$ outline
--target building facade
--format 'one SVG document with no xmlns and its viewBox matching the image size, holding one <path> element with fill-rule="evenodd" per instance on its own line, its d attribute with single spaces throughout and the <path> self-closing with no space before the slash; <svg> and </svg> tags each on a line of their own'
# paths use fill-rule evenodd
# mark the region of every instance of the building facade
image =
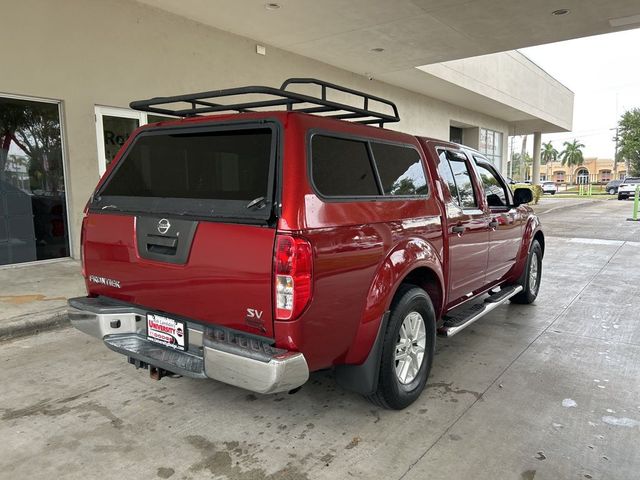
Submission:
<svg viewBox="0 0 640 480">
<path fill-rule="evenodd" d="M 268 45 L 264 55 L 254 41 L 132 0 L 24 0 L 4 9 L 0 43 L 16 47 L 5 49 L 0 84 L 0 266 L 79 256 L 79 234 L 84 207 L 101 174 L 135 128 L 163 118 L 127 108 L 131 100 L 255 84 L 278 86 L 288 77 L 314 77 L 388 98 L 397 103 L 402 121 L 389 127 L 406 132 L 460 142 L 480 150 L 499 168 L 504 169 L 508 135 L 569 130 L 572 122 L 573 93 L 516 51 L 417 67 L 405 77 L 377 79 Z M 29 18 L 29 35 L 23 35 L 24 19 Z"/>
<path fill-rule="evenodd" d="M 585 158 L 583 164 L 576 166 L 563 166 L 561 162 L 556 161 L 541 165 L 540 176 L 541 181 L 552 181 L 559 184 L 567 184 L 571 185 L 582 184 L 605 184 L 613 180 L 625 178 L 627 174 L 625 163 L 616 163 L 611 159 L 594 158 Z M 531 169 L 529 169 L 529 178 L 531 178 Z"/>
</svg>

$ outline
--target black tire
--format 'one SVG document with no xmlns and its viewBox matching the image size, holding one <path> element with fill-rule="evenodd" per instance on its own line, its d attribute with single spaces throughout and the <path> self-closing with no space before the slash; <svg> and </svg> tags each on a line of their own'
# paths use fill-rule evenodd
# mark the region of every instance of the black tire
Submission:
<svg viewBox="0 0 640 480">
<path fill-rule="evenodd" d="M 626 200 L 627 198 L 627 197 L 620 194 L 618 194 L 618 200 Z"/>
<path fill-rule="evenodd" d="M 551 195 L 555 195 L 556 193 L 557 192 L 553 191 L 549 193 L 551 193 Z"/>
<path fill-rule="evenodd" d="M 413 403 L 420 395 L 425 387 L 432 364 L 435 349 L 436 327 L 435 313 L 432 302 L 425 291 L 413 285 L 401 285 L 392 303 L 390 317 L 387 325 L 383 343 L 377 389 L 375 393 L 367 397 L 372 403 L 387 409 L 401 410 Z M 414 312 L 420 313 L 425 330 L 425 339 L 424 354 L 419 369 L 415 376 L 410 382 L 402 383 L 396 373 L 396 354 L 400 337 L 400 330 L 407 317 Z M 416 345 L 417 341 L 410 344 Z"/>
<path fill-rule="evenodd" d="M 528 255 L 526 267 L 517 283 L 523 287 L 522 291 L 511 298 L 510 301 L 517 304 L 530 304 L 534 302 L 538 295 L 542 273 L 542 260 L 543 256 L 542 249 L 539 242 L 537 240 L 533 240 Z M 535 283 L 532 283 L 530 274 L 534 263 L 537 263 L 535 276 L 536 276 Z"/>
<path fill-rule="evenodd" d="M 610 195 L 614 195 L 616 192 L 617 191 L 613 188 L 610 188 L 608 191 L 608 192 Z"/>
</svg>

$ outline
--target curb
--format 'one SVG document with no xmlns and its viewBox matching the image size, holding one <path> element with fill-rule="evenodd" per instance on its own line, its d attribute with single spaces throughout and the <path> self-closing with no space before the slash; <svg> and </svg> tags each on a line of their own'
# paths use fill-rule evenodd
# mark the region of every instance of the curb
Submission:
<svg viewBox="0 0 640 480">
<path fill-rule="evenodd" d="M 33 314 L 29 314 L 13 318 L 0 323 L 0 342 L 36 334 L 40 332 L 65 327 L 70 325 L 66 307 L 60 307 L 58 308 Z"/>
</svg>

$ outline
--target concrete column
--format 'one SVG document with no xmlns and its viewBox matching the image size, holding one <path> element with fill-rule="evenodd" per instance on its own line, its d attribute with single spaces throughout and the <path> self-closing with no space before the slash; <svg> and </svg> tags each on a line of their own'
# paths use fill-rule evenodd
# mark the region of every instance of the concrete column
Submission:
<svg viewBox="0 0 640 480">
<path fill-rule="evenodd" d="M 534 136 L 533 141 L 534 141 L 533 150 L 533 155 L 532 176 L 531 180 L 534 185 L 540 183 L 540 173 L 541 151 L 541 132 L 534 132 Z"/>
</svg>

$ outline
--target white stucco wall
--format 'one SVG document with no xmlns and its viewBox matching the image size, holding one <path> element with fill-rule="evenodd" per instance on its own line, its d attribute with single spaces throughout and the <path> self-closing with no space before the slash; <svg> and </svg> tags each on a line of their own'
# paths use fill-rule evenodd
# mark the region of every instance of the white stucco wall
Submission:
<svg viewBox="0 0 640 480">
<path fill-rule="evenodd" d="M 573 92 L 521 53 L 517 51 L 504 52 L 457 60 L 419 67 L 423 71 L 472 92 L 479 94 L 485 98 L 510 107 L 521 113 L 523 121 L 525 116 L 545 121 L 561 129 L 570 130 L 573 122 Z"/>
<path fill-rule="evenodd" d="M 134 99 L 253 84 L 279 86 L 284 79 L 293 76 L 309 76 L 360 89 L 391 99 L 397 103 L 403 121 L 392 127 L 410 133 L 448 139 L 450 119 L 499 131 L 507 138 L 508 122 L 376 81 L 370 81 L 360 76 L 316 61 L 267 46 L 267 56 L 256 55 L 254 41 L 233 35 L 128 0 L 21 0 L 2 10 L 2 27 L 0 31 L 0 44 L 4 45 L 0 78 L 0 93 L 51 98 L 63 101 L 66 150 L 67 189 L 69 200 L 69 219 L 75 256 L 79 252 L 78 239 L 82 210 L 98 179 L 97 143 L 94 114 L 94 105 L 125 107 Z"/>
</svg>

